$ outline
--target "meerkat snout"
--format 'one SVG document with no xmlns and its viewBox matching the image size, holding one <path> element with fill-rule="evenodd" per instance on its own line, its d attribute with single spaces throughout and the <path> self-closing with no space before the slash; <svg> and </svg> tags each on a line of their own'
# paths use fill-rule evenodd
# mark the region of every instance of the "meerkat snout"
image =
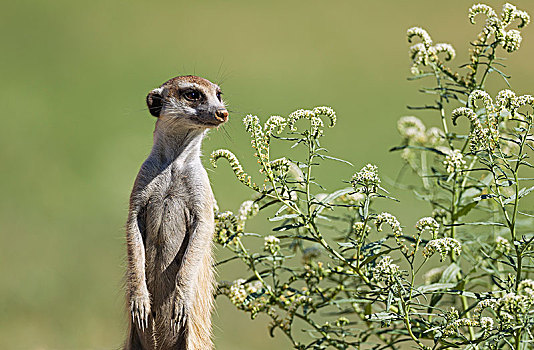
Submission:
<svg viewBox="0 0 534 350">
<path fill-rule="evenodd" d="M 180 76 L 169 80 L 156 89 L 150 91 L 146 99 L 149 112 L 154 116 L 161 119 L 182 120 L 184 125 L 194 127 L 213 128 L 227 121 L 229 114 L 222 99 L 222 93 L 219 86 L 205 79 L 194 76 Z"/>
<path fill-rule="evenodd" d="M 222 122 L 225 122 L 227 119 L 229 115 L 228 111 L 225 109 L 220 109 L 215 112 L 216 118 Z"/>
</svg>

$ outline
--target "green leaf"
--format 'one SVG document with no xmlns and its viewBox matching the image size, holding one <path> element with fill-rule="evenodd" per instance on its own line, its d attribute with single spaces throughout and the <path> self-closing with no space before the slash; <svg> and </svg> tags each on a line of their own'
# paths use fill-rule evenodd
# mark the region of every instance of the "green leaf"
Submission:
<svg viewBox="0 0 534 350">
<path fill-rule="evenodd" d="M 353 164 L 348 161 L 331 156 L 324 155 L 318 154 L 316 155 L 324 159 L 324 158 L 337 161 L 348 164 L 348 165 L 353 166 L 354 166 Z"/>
<path fill-rule="evenodd" d="M 450 289 L 456 287 L 456 283 L 434 283 L 436 284 L 432 284 L 418 287 L 417 290 L 423 293 L 425 293 L 440 290 L 445 290 Z"/>
<path fill-rule="evenodd" d="M 298 224 L 292 224 L 284 225 L 274 228 L 273 227 L 273 231 L 284 231 L 292 229 L 296 229 L 297 228 L 302 227 L 305 225 L 301 223 L 296 223 Z"/>
<path fill-rule="evenodd" d="M 393 292 L 391 289 L 388 294 L 388 297 L 386 305 L 386 311 L 389 312 L 393 299 L 394 295 L 393 296 Z"/>
<path fill-rule="evenodd" d="M 480 194 L 481 190 L 478 188 L 472 187 L 474 188 L 469 188 L 465 190 L 462 194 L 462 204 L 466 204 L 467 203 L 472 201 L 470 200 L 479 194 Z"/>
<path fill-rule="evenodd" d="M 367 264 L 373 260 L 383 255 L 388 254 L 392 251 L 396 250 L 398 248 L 390 248 L 367 257 L 365 259 L 361 264 L 363 266 Z"/>
<path fill-rule="evenodd" d="M 373 314 L 367 316 L 367 319 L 370 321 L 379 321 L 392 320 L 396 320 L 400 319 L 400 316 L 394 313 L 386 312 L 381 312 Z"/>
<path fill-rule="evenodd" d="M 459 218 L 468 214 L 478 203 L 477 200 L 466 205 L 460 207 L 460 208 L 455 214 L 453 218 L 453 220 L 457 220 Z"/>
<path fill-rule="evenodd" d="M 428 151 L 436 153 L 443 156 L 446 154 L 435 148 L 420 146 L 406 145 L 402 145 L 404 146 L 397 146 L 390 149 L 388 150 L 391 152 L 407 149 L 414 149 Z"/>
<path fill-rule="evenodd" d="M 476 226 L 502 226 L 502 227 L 507 226 L 501 223 L 495 222 L 470 222 L 466 223 L 463 223 L 455 225 L 458 226 L 469 225 Z"/>
<path fill-rule="evenodd" d="M 275 216 L 277 216 L 282 212 L 288 208 L 287 205 L 283 204 L 285 205 L 283 205 L 276 211 Z"/>
<path fill-rule="evenodd" d="M 518 198 L 521 198 L 527 195 L 533 191 L 534 190 L 534 186 L 527 188 L 526 187 L 521 189 L 518 193 Z M 502 202 L 506 205 L 515 201 L 516 197 L 517 196 L 513 195 L 512 196 Z"/>
<path fill-rule="evenodd" d="M 365 299 L 350 298 L 346 298 L 344 299 L 338 299 L 329 301 L 329 304 L 336 304 L 353 303 L 367 303 L 370 301 Z"/>
<path fill-rule="evenodd" d="M 269 221 L 273 222 L 278 221 L 289 219 L 299 218 L 299 214 L 285 214 L 285 215 L 269 218 Z"/>
<path fill-rule="evenodd" d="M 331 193 L 321 200 L 321 202 L 323 206 L 317 209 L 317 213 L 321 213 L 324 209 L 326 207 L 325 205 L 328 205 L 336 199 L 343 195 L 353 192 L 355 190 L 351 187 L 348 187 L 341 189 Z"/>
<path fill-rule="evenodd" d="M 460 271 L 460 267 L 457 264 L 453 263 L 447 267 L 443 272 L 440 278 L 439 282 L 443 284 L 444 283 L 449 283 L 453 282 Z"/>
</svg>

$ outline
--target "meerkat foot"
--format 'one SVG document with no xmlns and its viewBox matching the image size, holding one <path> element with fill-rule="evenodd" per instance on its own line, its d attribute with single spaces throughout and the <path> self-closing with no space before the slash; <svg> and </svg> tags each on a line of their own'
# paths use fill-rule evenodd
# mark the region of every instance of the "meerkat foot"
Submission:
<svg viewBox="0 0 534 350">
<path fill-rule="evenodd" d="M 146 292 L 137 294 L 131 297 L 130 306 L 132 321 L 135 325 L 137 323 L 138 328 L 144 331 L 148 326 L 148 320 L 150 312 L 150 300 L 148 292 Z"/>
<path fill-rule="evenodd" d="M 189 307 L 183 298 L 175 298 L 173 308 L 173 315 L 171 321 L 171 327 L 176 334 L 180 329 L 185 327 L 189 313 Z"/>
</svg>

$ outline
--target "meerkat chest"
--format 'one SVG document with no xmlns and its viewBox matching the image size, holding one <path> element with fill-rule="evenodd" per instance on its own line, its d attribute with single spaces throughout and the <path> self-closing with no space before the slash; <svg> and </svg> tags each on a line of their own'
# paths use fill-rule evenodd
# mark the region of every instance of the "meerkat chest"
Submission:
<svg viewBox="0 0 534 350">
<path fill-rule="evenodd" d="M 151 262 L 157 270 L 168 268 L 173 261 L 184 253 L 184 248 L 187 243 L 199 220 L 206 215 L 206 201 L 211 204 L 211 197 L 207 175 L 190 168 L 174 168 L 168 167 L 156 176 L 150 185 L 151 189 L 145 209 L 146 227 L 146 249 L 147 261 Z"/>
<path fill-rule="evenodd" d="M 196 212 L 207 204 L 212 202 L 212 194 L 206 172 L 202 166 L 189 166 L 171 165 L 159 173 L 152 182 L 148 203 L 148 209 L 158 216 L 159 213 L 163 214 L 164 207 L 169 207 L 169 205 L 176 209 L 180 208 L 187 212 Z"/>
</svg>

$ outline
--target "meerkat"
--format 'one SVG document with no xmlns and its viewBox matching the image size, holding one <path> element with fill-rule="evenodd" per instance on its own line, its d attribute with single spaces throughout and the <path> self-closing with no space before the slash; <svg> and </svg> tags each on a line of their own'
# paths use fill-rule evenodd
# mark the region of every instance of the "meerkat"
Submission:
<svg viewBox="0 0 534 350">
<path fill-rule="evenodd" d="M 149 111 L 157 119 L 153 137 L 154 141 L 150 155 L 142 165 L 132 190 L 126 229 L 128 263 L 126 284 L 128 305 L 131 313 L 128 335 L 124 350 L 161 350 L 168 349 L 191 350 L 206 350 L 214 348 L 211 341 L 211 311 L 213 302 L 214 280 L 212 265 L 212 237 L 214 229 L 214 199 L 207 174 L 201 163 L 200 156 L 201 143 L 207 131 L 227 121 L 229 114 L 222 100 L 220 87 L 205 79 L 194 76 L 181 76 L 171 79 L 149 93 L 146 99 Z"/>
</svg>

